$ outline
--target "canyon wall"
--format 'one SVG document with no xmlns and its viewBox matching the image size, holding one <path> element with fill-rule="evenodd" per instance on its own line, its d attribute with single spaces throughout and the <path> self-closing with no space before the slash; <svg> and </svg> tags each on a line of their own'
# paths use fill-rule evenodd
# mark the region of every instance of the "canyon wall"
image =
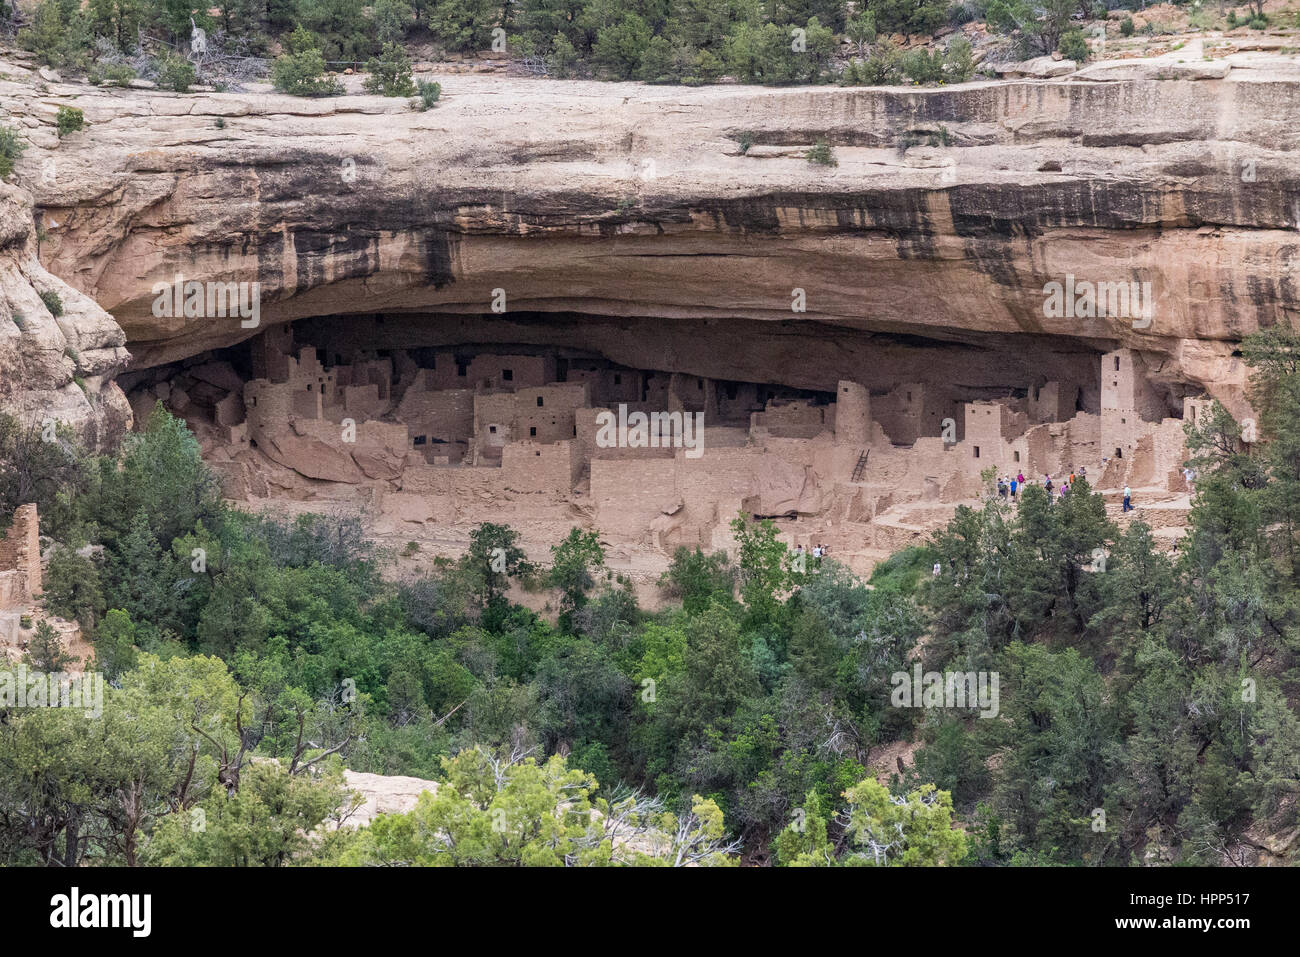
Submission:
<svg viewBox="0 0 1300 957">
<path fill-rule="evenodd" d="M 68 295 L 80 360 L 60 363 L 60 342 L 18 346 L 0 328 L 0 361 L 13 370 L 20 355 L 45 396 L 63 395 L 73 375 L 102 377 L 121 365 L 120 345 L 95 303 L 120 324 L 138 368 L 238 342 L 274 323 L 318 315 L 407 313 L 449 342 L 467 322 L 488 341 L 582 340 L 622 362 L 631 321 L 641 341 L 662 334 L 656 368 L 829 391 L 896 347 L 919 343 L 952 349 L 942 374 L 972 382 L 998 379 L 1028 341 L 1041 344 L 1035 362 L 1130 348 L 1171 402 L 1207 390 L 1240 411 L 1245 368 L 1234 354 L 1241 335 L 1279 320 L 1297 305 L 1293 270 L 1300 178 L 1295 110 L 1300 74 L 1276 61 L 1197 81 L 1133 67 L 1057 80 L 979 82 L 946 89 L 663 87 L 458 76 L 444 80 L 444 99 L 430 112 L 413 112 L 405 99 L 366 97 L 306 100 L 267 94 L 176 95 L 0 78 L 0 103 L 33 143 L 17 166 L 43 234 L 37 251 L 18 211 L 27 194 L 5 189 L 8 287 L 64 281 L 89 298 Z M 258 282 L 261 306 L 256 329 L 232 315 L 159 316 L 154 285 L 179 277 L 191 282 Z M 1044 286 L 1065 280 L 1150 284 L 1155 307 L 1146 323 L 1128 316 L 1047 316 Z M 59 140 L 51 127 L 59 104 L 83 108 L 90 129 Z M 750 335 L 784 344 L 781 364 L 747 355 Z M 820 139 L 833 144 L 838 166 L 812 165 L 802 152 Z"/>
</svg>

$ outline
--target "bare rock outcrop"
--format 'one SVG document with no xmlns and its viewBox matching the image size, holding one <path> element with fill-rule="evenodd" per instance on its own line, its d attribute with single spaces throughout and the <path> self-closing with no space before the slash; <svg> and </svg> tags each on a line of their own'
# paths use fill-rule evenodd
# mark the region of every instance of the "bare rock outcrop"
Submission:
<svg viewBox="0 0 1300 957">
<path fill-rule="evenodd" d="M 304 100 L 269 94 L 169 94 L 50 82 L 47 92 L 0 79 L 4 112 L 28 131 L 32 144 L 17 168 L 48 233 L 39 250 L 44 266 L 108 309 L 125 331 L 137 365 L 154 365 L 239 341 L 258 331 L 229 316 L 157 314 L 155 285 L 172 279 L 260 284 L 260 326 L 322 314 L 406 314 L 434 343 L 464 337 L 463 317 L 472 316 L 478 334 L 519 342 L 580 342 L 619 361 L 711 377 L 832 390 L 839 378 L 861 378 L 864 361 L 915 339 L 952 347 L 943 373 L 977 385 L 1067 352 L 1132 348 L 1173 397 L 1206 390 L 1240 409 L 1245 366 L 1234 353 L 1242 334 L 1277 321 L 1300 304 L 1292 272 L 1300 176 L 1297 73 L 1267 58 L 1200 80 L 1164 78 L 1157 67 L 1126 67 L 1122 74 L 972 83 L 940 89 L 706 87 L 700 89 L 456 76 L 436 109 L 414 113 L 405 101 L 370 97 Z M 1051 317 L 1045 309 L 1045 286 L 1070 276 L 1095 283 L 1150 283 L 1155 307 L 1149 323 L 1123 315 Z M 119 360 L 101 318 L 72 297 L 83 360 L 105 371 Z M 49 393 L 72 378 L 51 335 L 28 348 Z M 50 129 L 59 104 L 84 108 L 90 129 L 58 141 Z M 779 367 L 727 343 L 753 334 L 785 347 Z M 819 166 L 801 158 L 820 139 L 833 144 L 838 166 Z M 740 142 L 776 150 L 775 155 L 749 157 Z M 1027 364 L 1022 343 L 1041 345 Z M 47 281 L 29 264 L 33 288 Z M 791 311 L 800 289 L 807 307 Z"/>
<path fill-rule="evenodd" d="M 131 423 L 131 410 L 113 378 L 129 361 L 123 330 L 91 297 L 63 282 L 40 265 L 29 194 L 13 186 L 0 182 L 0 409 L 35 423 L 50 419 L 72 425 L 89 446 L 98 446 L 120 434 Z"/>
</svg>

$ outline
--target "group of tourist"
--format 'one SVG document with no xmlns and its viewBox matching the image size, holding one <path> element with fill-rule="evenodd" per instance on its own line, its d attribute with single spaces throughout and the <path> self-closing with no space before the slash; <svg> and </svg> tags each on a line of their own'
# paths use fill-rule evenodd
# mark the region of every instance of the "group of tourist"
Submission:
<svg viewBox="0 0 1300 957">
<path fill-rule="evenodd" d="M 822 560 L 829 552 L 829 546 L 820 543 L 813 546 L 811 553 L 814 563 L 814 567 L 820 567 Z M 796 564 L 806 553 L 803 544 L 797 544 L 794 550 L 794 554 L 796 559 Z"/>
<path fill-rule="evenodd" d="M 1043 486 L 1051 502 L 1055 491 L 1056 497 L 1063 500 L 1078 478 L 1086 478 L 1086 468 L 1080 468 L 1077 477 L 1072 468 L 1067 478 L 1063 478 L 1058 482 L 1054 482 L 1050 474 L 1044 476 Z M 1017 500 L 1017 493 L 1025 487 L 1026 481 L 1022 471 L 1013 476 L 1002 476 L 997 479 L 997 495 L 1004 500 Z M 1126 501 L 1128 491 L 1126 487 Z"/>
</svg>

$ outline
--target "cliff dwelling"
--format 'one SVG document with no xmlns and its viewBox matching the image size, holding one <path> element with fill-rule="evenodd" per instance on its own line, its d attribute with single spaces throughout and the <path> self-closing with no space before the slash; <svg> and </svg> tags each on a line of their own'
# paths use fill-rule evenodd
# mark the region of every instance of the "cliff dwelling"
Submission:
<svg viewBox="0 0 1300 957">
<path fill-rule="evenodd" d="M 1123 347 L 1100 353 L 1087 346 L 1024 340 L 1009 354 L 995 337 L 947 341 L 833 330 L 833 353 L 806 363 L 782 350 L 769 325 L 739 321 L 709 330 L 622 319 L 615 337 L 590 317 L 512 317 L 494 340 L 468 338 L 494 326 L 481 318 L 396 314 L 322 316 L 271 326 L 238 344 L 121 376 L 137 423 L 160 401 L 193 428 L 229 499 L 281 508 L 363 510 L 375 534 L 397 547 L 411 541 L 450 555 L 480 521 L 508 521 L 535 547 L 576 522 L 596 528 L 633 582 L 648 587 L 678 546 L 724 549 L 732 544 L 729 521 L 741 512 L 774 519 L 791 545 L 824 546 L 858 573 L 949 520 L 957 504 L 979 500 L 988 473 L 1040 482 L 1053 475 L 1084 473 L 1116 503 L 1125 484 L 1136 488 L 1147 519 L 1170 548 L 1187 514 L 1182 421 L 1206 401 L 1153 381 L 1140 354 Z M 727 348 L 731 377 L 696 374 Z M 681 439 L 681 416 L 700 422 L 699 434 Z M 643 434 L 625 426 L 644 414 Z"/>
</svg>

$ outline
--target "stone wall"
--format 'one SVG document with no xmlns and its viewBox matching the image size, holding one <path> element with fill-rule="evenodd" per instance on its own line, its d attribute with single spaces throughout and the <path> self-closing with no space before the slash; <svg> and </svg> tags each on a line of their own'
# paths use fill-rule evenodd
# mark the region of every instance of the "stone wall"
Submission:
<svg viewBox="0 0 1300 957">
<path fill-rule="evenodd" d="M 15 510 L 11 525 L 0 541 L 0 609 L 14 607 L 28 602 L 42 591 L 42 574 L 39 537 L 39 520 L 36 504 L 24 504 Z"/>
<path fill-rule="evenodd" d="M 581 472 L 582 462 L 578 455 L 578 445 L 572 441 L 561 441 L 549 444 L 521 441 L 503 447 L 501 465 L 504 481 L 509 488 L 527 492 L 543 492 L 565 495 L 570 494 Z"/>
</svg>

